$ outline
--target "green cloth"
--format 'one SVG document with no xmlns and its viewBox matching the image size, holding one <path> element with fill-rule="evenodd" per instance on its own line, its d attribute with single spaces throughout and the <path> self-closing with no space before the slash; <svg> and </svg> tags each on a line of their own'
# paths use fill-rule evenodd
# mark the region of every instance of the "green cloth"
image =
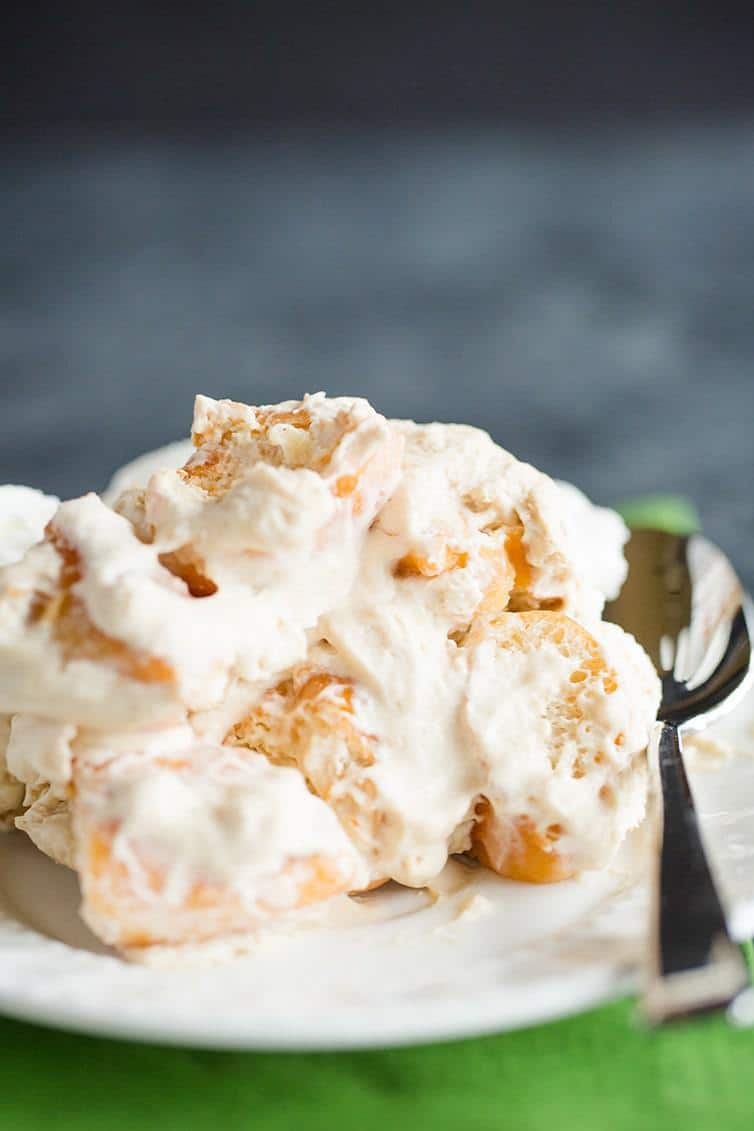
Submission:
<svg viewBox="0 0 754 1131">
<path fill-rule="evenodd" d="M 733 1031 L 720 1016 L 656 1032 L 645 1032 L 634 1022 L 632 1002 L 623 1001 L 565 1020 L 525 1030 L 449 1044 L 373 1052 L 318 1054 L 226 1053 L 172 1049 L 82 1037 L 0 1019 L 0 1131 L 151 1131 L 225 1131 L 229 1128 L 265 1131 L 415 1131 L 485 1131 L 497 1128 L 517 1131 L 749 1131 L 754 1127 L 754 1030 Z M 659 497 L 623 508 L 635 525 L 662 525 L 683 533 L 695 527 L 694 511 L 681 499 Z"/>
<path fill-rule="evenodd" d="M 691 534 L 700 528 L 700 521 L 698 513 L 694 505 L 684 497 L 671 494 L 653 494 L 619 504 L 617 508 L 621 513 L 628 524 L 634 528 L 659 528 L 678 535 Z"/>
<path fill-rule="evenodd" d="M 0 1022 L 0 1126 L 5 1131 L 229 1131 L 493 1131 L 751 1131 L 754 1120 L 754 1030 L 732 1032 L 720 1017 L 649 1034 L 634 1026 L 630 1003 L 620 1002 L 591 1013 L 524 1031 L 430 1047 L 345 1054 L 240 1054 L 161 1049 L 62 1034 L 19 1023 Z"/>
</svg>

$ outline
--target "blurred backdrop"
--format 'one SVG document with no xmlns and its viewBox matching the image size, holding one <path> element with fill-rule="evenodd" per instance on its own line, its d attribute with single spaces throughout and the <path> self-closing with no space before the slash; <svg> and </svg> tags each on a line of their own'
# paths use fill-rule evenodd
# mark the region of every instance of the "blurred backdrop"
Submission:
<svg viewBox="0 0 754 1131">
<path fill-rule="evenodd" d="M 522 457 L 580 484 L 602 502 L 656 489 L 688 492 L 701 507 L 706 525 L 754 583 L 753 445 L 754 399 L 754 23 L 749 6 L 718 4 L 421 4 L 141 3 L 26 4 L 13 11 L 0 51 L 4 91 L 0 112 L 0 480 L 24 481 L 66 495 L 101 487 L 114 468 L 137 452 L 187 433 L 195 391 L 265 402 L 316 390 L 364 394 L 387 414 L 475 422 Z"/>
</svg>

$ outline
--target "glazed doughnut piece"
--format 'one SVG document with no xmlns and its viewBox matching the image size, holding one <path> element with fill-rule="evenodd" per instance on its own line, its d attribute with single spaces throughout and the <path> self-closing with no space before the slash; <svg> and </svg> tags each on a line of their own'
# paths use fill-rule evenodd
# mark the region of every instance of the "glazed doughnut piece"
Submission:
<svg viewBox="0 0 754 1131">
<path fill-rule="evenodd" d="M 651 664 L 634 640 L 613 625 L 601 625 L 589 631 L 561 613 L 536 611 L 481 618 L 473 627 L 468 640 L 470 676 L 465 718 L 488 779 L 478 803 L 471 847 L 481 861 L 501 875 L 526 882 L 553 882 L 608 863 L 624 836 L 643 817 L 646 787 L 645 747 L 658 700 L 657 679 Z"/>
<path fill-rule="evenodd" d="M 376 521 L 373 539 L 383 538 L 382 551 L 391 553 L 392 575 L 410 595 L 447 621 L 447 629 L 460 639 L 475 616 L 483 612 L 540 610 L 562 611 L 584 622 L 598 620 L 606 596 L 614 596 L 626 573 L 622 550 L 628 532 L 617 515 L 594 506 L 575 489 L 564 487 L 496 445 L 485 432 L 468 426 L 443 424 L 419 425 L 403 421 L 393 423 L 404 439 L 403 475 L 396 490 Z"/>
<path fill-rule="evenodd" d="M 261 754 L 273 765 L 297 767 L 304 775 L 311 790 L 334 810 L 342 825 L 366 859 L 374 859 L 378 851 L 380 814 L 375 811 L 376 788 L 367 771 L 375 764 L 376 736 L 366 730 L 358 714 L 359 703 L 364 704 L 367 697 L 354 680 L 325 670 L 314 661 L 302 664 L 262 696 L 259 703 L 229 731 L 224 742 Z M 380 882 L 383 877 L 372 876 L 369 883 Z"/>
<path fill-rule="evenodd" d="M 137 958 L 149 947 L 190 944 L 247 932 L 271 918 L 357 887 L 365 881 L 364 867 L 328 807 L 309 793 L 297 770 L 272 766 L 264 757 L 241 750 L 195 743 L 166 750 L 165 754 L 124 752 L 121 742 L 119 751 L 108 760 L 106 747 L 74 763 L 72 810 L 76 867 L 82 883 L 82 917 L 102 940 Z"/>
<path fill-rule="evenodd" d="M 398 477 L 402 441 L 366 401 L 317 396 L 263 410 L 198 397 L 195 424 L 196 454 L 184 469 L 156 473 L 142 496 L 127 495 L 117 514 L 93 494 L 62 504 L 47 527 L 45 541 L 28 551 L 23 561 L 0 572 L 0 711 L 30 713 L 105 729 L 180 720 L 187 710 L 208 710 L 222 701 L 231 679 L 268 680 L 306 656 L 308 629 L 349 591 L 354 579 L 366 529 Z"/>
<path fill-rule="evenodd" d="M 217 584 L 216 573 L 230 564 L 219 560 L 223 555 L 232 557 L 237 570 L 244 564 L 237 555 L 253 555 L 258 569 L 269 565 L 258 558 L 317 552 L 327 540 L 346 539 L 366 528 L 397 483 L 403 441 L 387 421 L 360 398 L 328 398 L 321 393 L 273 406 L 254 407 L 200 396 L 196 398 L 192 438 L 196 450 L 181 469 L 157 471 L 143 490 L 127 491 L 114 505 L 132 521 L 143 540 L 159 544 L 164 563 L 181 577 L 209 577 Z"/>
<path fill-rule="evenodd" d="M 320 475 L 336 498 L 347 499 L 354 513 L 369 513 L 368 522 L 386 496 L 386 479 L 392 477 L 395 464 L 399 461 L 402 446 L 387 421 L 363 399 L 346 397 L 328 398 L 320 392 L 302 400 L 255 408 L 230 401 L 216 401 L 206 397 L 197 397 L 191 438 L 198 451 L 179 473 L 188 482 L 195 482 L 211 495 L 222 495 L 236 484 L 240 470 L 260 462 L 271 466 L 310 470 Z"/>
<path fill-rule="evenodd" d="M 0 710 L 34 715 L 107 730 L 181 721 L 189 706 L 197 710 L 215 705 L 225 695 L 231 672 L 257 679 L 294 661 L 307 647 L 302 623 L 278 605 L 267 601 L 247 586 L 230 587 L 210 600 L 202 599 L 161 563 L 158 549 L 139 540 L 130 523 L 92 494 L 62 504 L 47 527 L 44 541 L 29 550 L 22 561 L 0 570 Z"/>
<path fill-rule="evenodd" d="M 276 764 L 295 764 L 313 792 L 329 805 L 369 868 L 370 883 L 390 878 L 409 886 L 422 886 L 438 876 L 451 853 L 466 849 L 474 799 L 483 780 L 468 753 L 468 744 L 457 745 L 454 720 L 464 672 L 458 671 L 455 683 L 439 679 L 432 657 L 421 647 L 418 679 L 413 681 L 416 695 L 411 705 L 399 701 L 389 682 L 381 686 L 359 677 L 343 656 L 320 645 L 312 649 L 307 660 L 276 685 L 228 732 L 225 741 L 257 751 Z M 442 632 L 437 638 L 437 664 L 457 651 Z M 403 678 L 402 666 L 387 662 L 399 683 Z"/>
<path fill-rule="evenodd" d="M 10 713 L 44 713 L 50 718 L 102 725 L 132 725 L 181 715 L 175 670 L 167 658 L 135 632 L 121 634 L 117 626 L 103 628 L 103 617 L 94 616 L 88 602 L 94 588 L 103 599 L 109 592 L 114 606 L 127 604 L 137 585 L 144 596 L 161 585 L 167 595 L 176 595 L 176 580 L 153 560 L 135 562 L 130 552 L 139 545 L 128 525 L 92 495 L 63 504 L 47 526 L 44 540 L 27 551 L 23 559 L 0 570 L 0 709 Z M 116 554 L 124 557 L 123 586 L 115 570 L 101 585 L 99 581 Z M 92 523 L 100 517 L 105 525 L 93 535 Z"/>
<path fill-rule="evenodd" d="M 13 821 L 16 828 L 24 832 L 41 851 L 59 863 L 73 868 L 73 844 L 70 825 L 69 792 L 73 746 L 78 734 L 75 726 L 32 716 L 16 714 L 11 719 L 5 757 L 8 772 L 20 785 L 22 797 Z"/>
<path fill-rule="evenodd" d="M 329 398 L 318 394 L 299 401 L 261 408 L 197 397 L 193 436 L 198 450 L 182 469 L 155 472 L 143 491 L 127 492 L 116 505 L 163 567 L 181 580 L 206 613 L 223 610 L 222 623 L 217 624 L 213 638 L 232 642 L 232 675 L 248 682 L 269 681 L 304 658 L 309 644 L 306 635 L 327 612 L 347 599 L 356 579 L 369 525 L 399 478 L 402 441 L 386 420 L 360 398 Z M 196 700 L 190 707 L 200 710 L 209 705 Z"/>
</svg>

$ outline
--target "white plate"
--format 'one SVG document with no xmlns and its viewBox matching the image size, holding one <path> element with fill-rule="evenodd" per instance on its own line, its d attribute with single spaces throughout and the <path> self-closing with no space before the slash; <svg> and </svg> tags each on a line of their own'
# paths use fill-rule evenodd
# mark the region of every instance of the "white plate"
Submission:
<svg viewBox="0 0 754 1131">
<path fill-rule="evenodd" d="M 212 1048 L 315 1049 L 374 1047 L 440 1040 L 520 1027 L 575 1013 L 633 989 L 645 945 L 649 836 L 645 828 L 632 835 L 612 868 L 561 884 L 540 887 L 506 882 L 482 869 L 451 863 L 436 885 L 438 894 L 388 887 L 355 901 L 344 897 L 308 914 L 296 930 L 288 925 L 246 942 L 248 953 L 218 964 L 212 948 L 181 956 L 184 964 L 144 967 L 126 964 L 98 942 L 78 918 L 78 890 L 74 874 L 44 858 L 22 834 L 0 835 L 0 1013 L 97 1034 Z M 699 745 L 690 774 L 710 857 L 741 938 L 754 924 L 754 693 L 727 719 L 715 725 Z M 747 1007 L 754 1018 L 754 992 Z"/>
<path fill-rule="evenodd" d="M 438 884 L 439 895 L 389 887 L 358 900 L 338 899 L 325 911 L 314 911 L 296 930 L 285 926 L 247 943 L 247 954 L 217 964 L 211 948 L 193 954 L 194 965 L 145 967 L 125 964 L 92 936 L 79 918 L 76 876 L 42 856 L 22 834 L 0 835 L 0 1012 L 20 1018 L 102 1035 L 214 1048 L 315 1049 L 374 1047 L 440 1040 L 520 1027 L 574 1013 L 631 990 L 645 946 L 647 835 L 639 831 L 612 868 L 558 885 L 538 887 L 503 881 L 488 872 L 451 863 Z M 749 762 L 744 792 L 742 776 L 733 770 L 701 786 L 699 799 L 708 815 L 712 861 L 723 866 L 725 895 L 745 912 L 741 931 L 754 924 L 754 883 L 749 865 L 754 854 L 754 764 Z M 175 465 L 186 456 L 185 445 L 148 455 L 123 471 L 118 488 L 142 479 L 155 465 Z M 754 695 L 749 697 L 746 727 L 740 717 L 732 721 L 732 730 L 754 744 Z"/>
<path fill-rule="evenodd" d="M 325 917 L 295 931 L 287 927 L 250 944 L 249 953 L 222 964 L 207 964 L 212 952 L 197 952 L 194 963 L 177 968 L 129 966 L 100 945 L 77 918 L 78 891 L 74 875 L 44 858 L 21 833 L 0 837 L 0 1012 L 61 1027 L 105 1035 L 212 1048 L 317 1049 L 369 1047 L 439 1040 L 519 1027 L 572 1013 L 627 991 L 631 987 L 645 923 L 643 890 L 626 853 L 616 867 L 559 885 L 536 887 L 503 881 L 489 873 L 453 862 L 442 876 L 441 895 L 390 888 L 356 900 L 337 900 Z"/>
</svg>

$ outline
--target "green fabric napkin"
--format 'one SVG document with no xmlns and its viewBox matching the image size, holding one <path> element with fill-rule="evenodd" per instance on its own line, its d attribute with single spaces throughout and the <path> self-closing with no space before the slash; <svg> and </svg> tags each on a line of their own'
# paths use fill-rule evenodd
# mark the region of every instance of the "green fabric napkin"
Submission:
<svg viewBox="0 0 754 1131">
<path fill-rule="evenodd" d="M 0 1127 L 8 1131 L 278 1131 L 572 1131 L 751 1131 L 754 1114 L 754 1030 L 732 1032 L 720 1017 L 650 1034 L 635 1026 L 630 1003 L 620 1002 L 590 1013 L 538 1028 L 437 1046 L 345 1054 L 253 1054 L 200 1052 L 125 1044 L 53 1032 L 18 1023 L 0 1021 Z"/>
<path fill-rule="evenodd" d="M 651 528 L 662 529 L 677 535 L 691 534 L 699 529 L 701 524 L 698 512 L 692 502 L 682 496 L 661 493 L 642 496 L 641 498 L 618 504 L 617 508 L 623 516 L 628 525 L 634 528 Z"/>
<path fill-rule="evenodd" d="M 524 1131 L 750 1131 L 754 1124 L 754 1030 L 734 1031 L 719 1016 L 653 1033 L 642 1030 L 635 1022 L 632 1003 L 624 1000 L 573 1018 L 521 1031 L 441 1045 L 372 1052 L 320 1054 L 226 1053 L 173 1049 L 88 1038 L 0 1019 L 0 1131 L 150 1131 L 225 1131 L 229 1128 L 265 1131 L 415 1131 L 483 1131 L 507 1128 Z M 688 532 L 696 527 L 695 513 L 685 500 L 660 495 L 621 508 L 630 522 Z"/>
</svg>

